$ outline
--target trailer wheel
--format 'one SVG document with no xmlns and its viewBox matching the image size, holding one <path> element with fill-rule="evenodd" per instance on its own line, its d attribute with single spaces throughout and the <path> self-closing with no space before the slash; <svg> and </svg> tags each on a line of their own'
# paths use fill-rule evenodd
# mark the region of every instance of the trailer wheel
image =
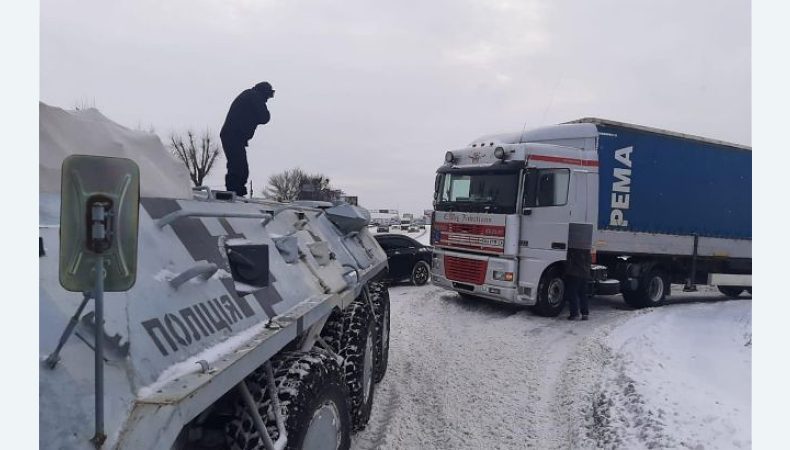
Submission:
<svg viewBox="0 0 790 450">
<path fill-rule="evenodd" d="M 275 380 L 288 438 L 286 449 L 324 448 L 331 449 L 348 449 L 350 445 L 351 423 L 349 398 L 341 367 L 329 353 L 320 349 L 313 349 L 308 352 L 293 352 L 282 355 L 273 362 Z M 226 426 L 231 440 L 231 448 L 247 450 L 265 448 L 246 406 L 239 401 L 234 419 Z M 263 370 L 258 370 L 248 377 L 248 387 L 257 403 L 259 412 L 273 441 L 277 440 L 279 435 L 270 399 L 265 387 L 266 383 Z"/>
<path fill-rule="evenodd" d="M 555 317 L 559 315 L 563 309 L 565 304 L 565 284 L 562 275 L 562 266 L 554 266 L 544 273 L 539 283 L 537 293 L 537 303 L 532 307 L 532 311 L 538 315 L 546 317 Z"/>
<path fill-rule="evenodd" d="M 390 319 L 390 300 L 387 285 L 382 282 L 371 282 L 369 285 L 369 290 L 376 315 L 375 340 L 374 382 L 379 383 L 383 378 L 386 373 L 388 362 Z"/>
<path fill-rule="evenodd" d="M 430 278 L 430 268 L 428 264 L 424 261 L 418 261 L 413 268 L 412 273 L 410 279 L 412 283 L 416 286 L 422 286 L 426 284 Z"/>
<path fill-rule="evenodd" d="M 744 287 L 732 286 L 717 286 L 717 289 L 723 294 L 728 297 L 733 299 L 738 298 L 742 294 L 745 289 Z"/>
<path fill-rule="evenodd" d="M 375 326 L 371 312 L 367 302 L 362 296 L 351 303 L 343 315 L 343 333 L 340 338 L 341 345 L 338 353 L 343 359 L 343 369 L 351 400 L 352 428 L 356 431 L 364 429 L 370 417 L 374 394 Z"/>
<path fill-rule="evenodd" d="M 623 290 L 622 294 L 625 301 L 628 305 L 637 308 L 650 307 L 659 306 L 663 304 L 669 289 L 669 284 L 665 275 L 660 269 L 651 269 L 644 277 L 640 278 L 637 289 L 633 291 L 627 290 Z"/>
</svg>

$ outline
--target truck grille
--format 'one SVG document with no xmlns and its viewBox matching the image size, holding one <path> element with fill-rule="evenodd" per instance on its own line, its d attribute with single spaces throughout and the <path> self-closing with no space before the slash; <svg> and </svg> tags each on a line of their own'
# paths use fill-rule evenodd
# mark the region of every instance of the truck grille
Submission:
<svg viewBox="0 0 790 450">
<path fill-rule="evenodd" d="M 444 259 L 445 275 L 451 280 L 470 283 L 480 285 L 484 283 L 487 269 L 487 261 L 462 258 L 445 255 Z"/>
</svg>

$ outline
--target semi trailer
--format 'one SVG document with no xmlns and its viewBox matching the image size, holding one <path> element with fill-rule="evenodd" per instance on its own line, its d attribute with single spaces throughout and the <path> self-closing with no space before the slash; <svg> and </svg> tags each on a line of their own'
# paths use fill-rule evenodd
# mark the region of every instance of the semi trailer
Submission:
<svg viewBox="0 0 790 450">
<path fill-rule="evenodd" d="M 155 136 L 121 127 L 93 110 L 71 112 L 40 105 L 41 163 L 39 250 L 39 338 L 41 365 L 39 372 L 39 444 L 40 448 L 197 449 L 348 449 L 352 432 L 366 427 L 377 383 L 384 377 L 388 360 L 389 298 L 384 279 L 388 258 L 367 229 L 368 211 L 345 203 L 305 202 L 283 203 L 236 197 L 234 193 L 178 185 L 171 180 L 187 179 Z M 166 179 L 157 170 L 172 171 Z"/>
<path fill-rule="evenodd" d="M 590 294 L 611 295 L 621 293 L 626 303 L 635 307 L 660 306 L 670 293 L 670 284 L 682 284 L 690 291 L 700 284 L 712 284 L 732 298 L 751 291 L 751 147 L 664 130 L 595 118 L 586 118 L 516 133 L 483 136 L 461 149 L 448 151 L 436 174 L 431 237 L 433 248 L 432 283 L 465 295 L 529 306 L 539 315 L 556 316 L 564 306 L 563 269 L 569 248 L 586 249 L 593 254 Z"/>
</svg>

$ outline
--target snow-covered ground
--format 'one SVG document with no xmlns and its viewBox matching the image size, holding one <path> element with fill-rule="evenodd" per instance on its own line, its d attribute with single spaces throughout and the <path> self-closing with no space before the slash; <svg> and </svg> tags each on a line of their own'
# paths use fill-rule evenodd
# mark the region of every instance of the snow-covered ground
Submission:
<svg viewBox="0 0 790 450">
<path fill-rule="evenodd" d="M 372 417 L 366 430 L 355 435 L 352 449 L 450 448 L 748 448 L 751 444 L 750 420 L 751 302 L 748 297 L 730 302 L 711 287 L 692 294 L 675 290 L 667 307 L 634 311 L 625 306 L 620 296 L 593 299 L 590 322 L 578 322 L 538 317 L 525 310 L 483 301 L 469 301 L 433 286 L 417 287 L 403 285 L 391 287 L 391 336 L 389 370 L 377 388 Z"/>
</svg>

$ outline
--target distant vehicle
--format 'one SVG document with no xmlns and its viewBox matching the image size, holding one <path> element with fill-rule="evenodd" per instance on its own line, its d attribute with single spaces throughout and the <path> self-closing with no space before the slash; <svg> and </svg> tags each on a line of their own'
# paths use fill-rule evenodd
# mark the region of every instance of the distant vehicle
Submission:
<svg viewBox="0 0 790 450">
<path fill-rule="evenodd" d="M 409 213 L 404 213 L 401 218 L 400 221 L 400 229 L 403 230 L 409 230 L 409 229 L 412 224 L 414 220 L 414 218 L 413 214 Z"/>
<path fill-rule="evenodd" d="M 414 224 L 413 224 L 409 226 L 408 231 L 409 233 L 418 232 L 419 230 L 418 226 Z"/>
<path fill-rule="evenodd" d="M 389 269 L 388 277 L 390 281 L 398 281 L 409 279 L 411 283 L 417 286 L 421 286 L 427 283 L 430 277 L 430 266 L 432 258 L 432 248 L 424 245 L 412 238 L 398 234 L 379 234 L 374 236 L 388 257 Z"/>
<path fill-rule="evenodd" d="M 400 215 L 398 211 L 393 209 L 374 209 L 369 211 L 371 215 L 371 223 L 375 223 L 377 225 L 389 225 L 387 226 L 398 224 L 400 220 Z"/>
<path fill-rule="evenodd" d="M 379 233 L 388 233 L 389 231 L 389 226 L 387 225 L 378 225 L 376 229 L 376 232 Z"/>
</svg>

